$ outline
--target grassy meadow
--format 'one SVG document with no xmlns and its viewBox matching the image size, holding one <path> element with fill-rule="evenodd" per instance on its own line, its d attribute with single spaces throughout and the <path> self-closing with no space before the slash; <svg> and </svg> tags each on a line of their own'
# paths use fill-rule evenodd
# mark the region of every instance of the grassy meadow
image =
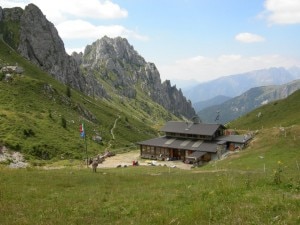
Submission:
<svg viewBox="0 0 300 225">
<path fill-rule="evenodd" d="M 212 162 L 202 167 L 189 170 L 159 166 L 146 166 L 105 169 L 98 169 L 96 174 L 76 162 L 62 169 L 43 170 L 35 167 L 24 169 L 9 169 L 4 166 L 0 167 L 0 218 L 1 224 L 127 224 L 292 224 L 300 224 L 300 161 L 299 152 L 300 136 L 293 137 L 300 132 L 300 126 L 294 126 L 287 135 L 283 135 L 275 129 L 263 130 L 256 135 L 251 145 L 245 150 L 235 153 L 220 161 Z"/>
<path fill-rule="evenodd" d="M 99 170 L 96 174 L 86 169 L 40 170 L 36 169 L 18 170 L 1 170 L 0 199 L 0 220 L 2 225 L 9 224 L 299 224 L 300 220 L 299 212 L 300 208 L 299 175 L 293 174 L 284 175 L 286 181 L 276 185 L 273 180 L 273 173 L 256 173 L 236 171 L 221 171 L 217 172 L 189 171 L 164 167 L 127 167 L 129 168 L 107 169 Z M 298 187 L 295 183 L 298 178 Z"/>
</svg>

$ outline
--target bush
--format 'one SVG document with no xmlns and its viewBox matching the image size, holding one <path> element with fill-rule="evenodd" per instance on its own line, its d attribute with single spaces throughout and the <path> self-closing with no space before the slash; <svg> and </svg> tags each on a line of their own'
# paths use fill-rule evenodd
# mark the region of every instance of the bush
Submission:
<svg viewBox="0 0 300 225">
<path fill-rule="evenodd" d="M 2 81 L 4 79 L 5 75 L 3 72 L 0 72 L 0 81 Z"/>
<path fill-rule="evenodd" d="M 26 138 L 35 136 L 35 132 L 31 129 L 25 129 L 24 128 L 23 133 Z"/>
<path fill-rule="evenodd" d="M 40 144 L 42 145 L 37 145 L 35 146 L 27 152 L 28 154 L 35 157 L 36 158 L 44 160 L 49 160 L 53 158 L 58 155 L 58 151 L 54 146 L 50 146 L 46 144 Z"/>
<path fill-rule="evenodd" d="M 71 98 L 69 97 L 71 97 L 71 90 L 69 86 L 67 86 L 66 93 L 67 97 Z"/>
<path fill-rule="evenodd" d="M 66 129 L 67 127 L 67 122 L 65 118 L 63 117 L 62 116 L 61 121 L 62 127 Z"/>
</svg>

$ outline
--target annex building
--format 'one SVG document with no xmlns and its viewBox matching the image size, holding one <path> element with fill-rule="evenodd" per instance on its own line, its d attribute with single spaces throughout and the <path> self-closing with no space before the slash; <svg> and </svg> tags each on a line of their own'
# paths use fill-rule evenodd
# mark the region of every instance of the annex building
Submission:
<svg viewBox="0 0 300 225">
<path fill-rule="evenodd" d="M 165 136 L 139 142 L 141 159 L 142 158 L 157 160 L 180 160 L 189 163 L 196 163 L 200 164 L 204 162 L 207 162 L 213 159 L 219 159 L 227 151 L 233 151 L 236 149 L 242 149 L 248 144 L 252 137 L 251 135 L 226 135 L 226 128 L 220 124 L 209 124 L 193 122 L 187 122 L 169 121 L 161 129 Z"/>
</svg>

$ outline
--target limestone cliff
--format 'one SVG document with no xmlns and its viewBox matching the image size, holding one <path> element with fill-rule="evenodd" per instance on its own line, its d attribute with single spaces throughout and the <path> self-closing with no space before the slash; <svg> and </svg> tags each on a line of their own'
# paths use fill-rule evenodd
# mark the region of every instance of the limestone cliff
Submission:
<svg viewBox="0 0 300 225">
<path fill-rule="evenodd" d="M 190 102 L 183 95 L 181 91 L 176 88 L 176 86 L 171 86 L 170 81 L 161 82 L 159 71 L 153 63 L 146 62 L 144 58 L 138 54 L 125 38 L 118 37 L 113 39 L 108 37 L 104 37 L 98 40 L 91 45 L 87 46 L 82 56 L 82 60 L 77 59 L 78 63 L 80 61 L 83 68 L 91 68 L 90 72 L 94 74 L 98 74 L 99 78 L 109 83 L 118 95 L 130 98 L 135 98 L 137 94 L 137 90 L 141 89 L 144 94 L 148 96 L 154 101 L 161 105 L 169 111 L 178 116 L 185 116 L 189 118 L 195 115 L 195 112 Z"/>
<path fill-rule="evenodd" d="M 0 22 L 2 26 L 3 39 L 24 57 L 50 74 L 56 79 L 63 83 L 81 91 L 87 94 L 91 94 L 90 88 L 91 84 L 98 83 L 93 77 L 86 77 L 81 74 L 78 64 L 73 58 L 66 53 L 63 42 L 59 36 L 55 27 L 52 23 L 48 21 L 39 8 L 33 4 L 29 4 L 24 10 L 18 7 L 6 9 L 0 9 Z M 100 96 L 105 96 L 107 95 L 100 84 L 92 91 Z M 11 24 L 14 24 L 20 28 L 17 31 L 9 29 Z"/>
<path fill-rule="evenodd" d="M 86 82 L 83 76 L 81 76 L 76 61 L 66 54 L 63 42 L 59 36 L 57 31 L 53 24 L 49 22 L 39 9 L 34 4 L 29 4 L 25 9 L 21 17 L 20 24 L 20 42 L 18 48 L 18 52 L 23 56 L 42 68 L 44 70 L 48 72 L 58 80 L 65 84 L 67 84 L 84 92 Z"/>
</svg>

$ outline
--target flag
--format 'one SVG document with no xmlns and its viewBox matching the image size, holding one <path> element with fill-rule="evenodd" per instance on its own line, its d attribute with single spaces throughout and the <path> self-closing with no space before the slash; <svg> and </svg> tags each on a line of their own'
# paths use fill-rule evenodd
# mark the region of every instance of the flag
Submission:
<svg viewBox="0 0 300 225">
<path fill-rule="evenodd" d="M 85 137 L 85 135 L 84 124 L 82 124 L 84 123 L 80 124 L 80 135 L 81 137 Z"/>
</svg>

